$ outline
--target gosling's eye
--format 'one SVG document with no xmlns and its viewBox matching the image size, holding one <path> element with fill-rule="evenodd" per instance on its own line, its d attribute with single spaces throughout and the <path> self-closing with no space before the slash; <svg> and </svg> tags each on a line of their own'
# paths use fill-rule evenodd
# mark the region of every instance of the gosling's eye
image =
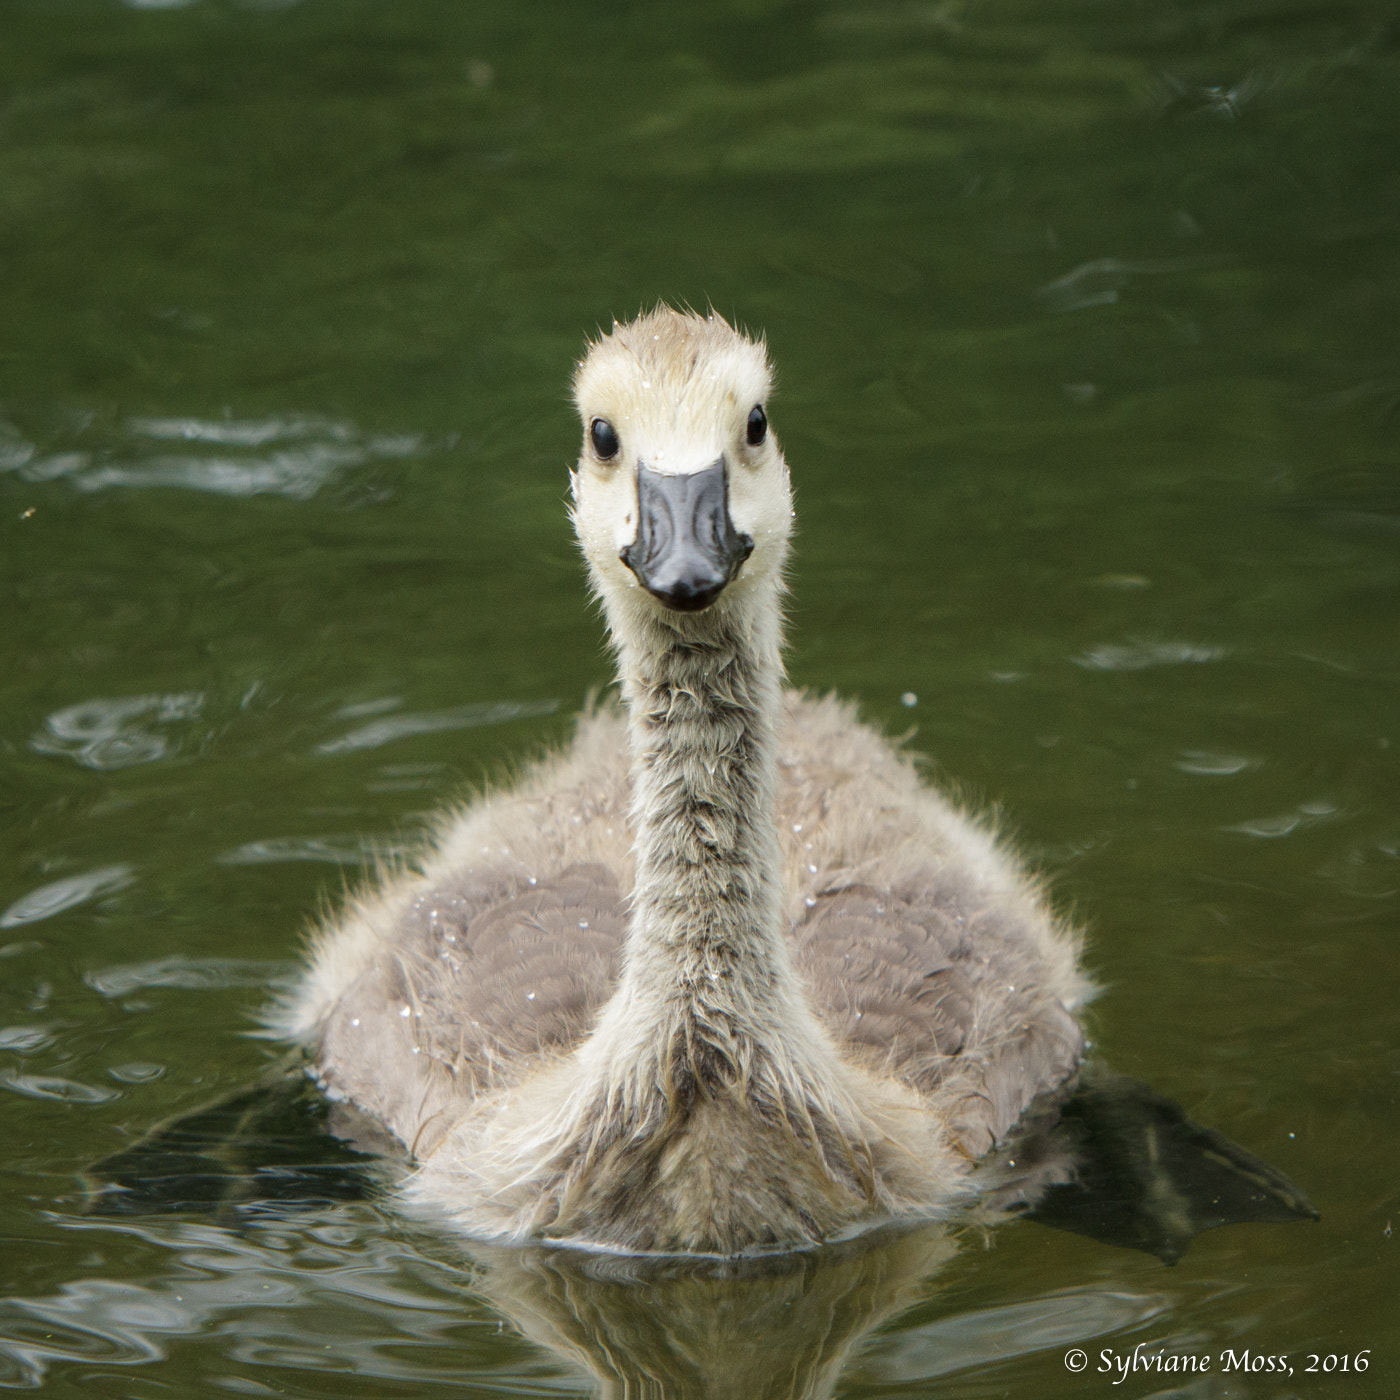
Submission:
<svg viewBox="0 0 1400 1400">
<path fill-rule="evenodd" d="M 761 405 L 756 405 L 751 411 L 747 419 L 746 439 L 749 446 L 756 446 L 762 444 L 766 438 L 768 425 L 765 411 Z"/>
<path fill-rule="evenodd" d="M 610 423 L 601 418 L 594 418 L 589 426 L 589 437 L 593 450 L 598 458 L 605 461 L 610 460 L 616 456 L 620 449 L 620 442 L 616 431 Z"/>
</svg>

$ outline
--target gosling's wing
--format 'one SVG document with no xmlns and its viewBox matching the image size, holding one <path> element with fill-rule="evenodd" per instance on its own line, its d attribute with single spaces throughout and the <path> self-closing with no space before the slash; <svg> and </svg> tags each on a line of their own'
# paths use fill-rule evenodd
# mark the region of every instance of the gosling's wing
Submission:
<svg viewBox="0 0 1400 1400">
<path fill-rule="evenodd" d="M 568 1049 L 589 1030 L 594 1015 L 615 985 L 624 926 L 623 900 L 614 874 L 604 866 L 578 864 L 534 885 L 516 879 L 487 897 L 446 887 L 417 900 L 400 967 L 404 987 L 434 1053 L 462 1067 L 488 1066 L 500 1059 Z"/>
<path fill-rule="evenodd" d="M 817 1010 L 834 1035 L 868 1063 L 888 1070 L 936 1102 L 960 1146 L 976 1158 L 1004 1139 L 1035 1095 L 1058 1086 L 1073 1073 L 1082 1052 L 1082 1032 L 1072 1016 L 1042 989 L 1047 979 L 1034 941 L 1012 913 L 978 895 L 971 884 L 933 871 L 927 881 L 884 890 L 858 883 L 821 893 L 792 931 L 795 963 L 809 988 Z"/>
<path fill-rule="evenodd" d="M 623 900 L 613 873 L 600 865 L 574 865 L 533 885 L 519 875 L 465 873 L 414 898 L 380 954 L 337 1002 L 324 1028 L 317 1056 L 318 1072 L 329 1092 L 349 1098 L 385 1123 L 410 1147 L 424 1152 L 475 1095 L 524 1070 L 538 1055 L 566 1051 L 586 1033 L 596 1012 L 615 985 L 624 923 Z"/>
</svg>

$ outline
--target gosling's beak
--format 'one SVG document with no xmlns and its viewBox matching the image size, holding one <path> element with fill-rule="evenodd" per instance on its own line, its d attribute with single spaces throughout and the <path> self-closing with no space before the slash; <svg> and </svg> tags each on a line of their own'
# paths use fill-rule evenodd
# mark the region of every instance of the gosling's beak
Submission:
<svg viewBox="0 0 1400 1400">
<path fill-rule="evenodd" d="M 671 475 L 655 472 L 639 461 L 637 471 L 639 529 L 633 542 L 621 550 L 620 557 L 646 589 L 671 610 L 698 611 L 710 606 L 753 551 L 753 539 L 736 531 L 728 511 L 726 462 L 722 457 L 710 466 L 695 472 Z"/>
</svg>

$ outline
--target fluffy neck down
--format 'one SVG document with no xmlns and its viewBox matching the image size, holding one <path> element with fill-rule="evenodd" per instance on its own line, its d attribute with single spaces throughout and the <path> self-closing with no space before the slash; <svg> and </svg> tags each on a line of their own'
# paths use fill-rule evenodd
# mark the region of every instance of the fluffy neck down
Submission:
<svg viewBox="0 0 1400 1400">
<path fill-rule="evenodd" d="M 672 618 L 648 608 L 623 631 L 615 625 L 629 716 L 637 872 L 619 1001 L 670 1049 L 674 1069 L 704 1089 L 741 1075 L 751 1054 L 792 1030 L 793 1012 L 803 1007 L 803 995 L 792 970 L 782 926 L 779 851 L 775 815 L 776 725 L 780 703 L 780 633 L 776 597 L 766 610 L 732 607 Z"/>
</svg>

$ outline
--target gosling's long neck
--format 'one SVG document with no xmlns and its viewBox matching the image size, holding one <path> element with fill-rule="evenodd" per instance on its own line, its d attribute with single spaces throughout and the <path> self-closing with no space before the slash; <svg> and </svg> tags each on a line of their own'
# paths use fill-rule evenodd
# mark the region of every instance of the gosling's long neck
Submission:
<svg viewBox="0 0 1400 1400">
<path fill-rule="evenodd" d="M 760 581 L 749 592 L 702 613 L 668 615 L 646 606 L 615 622 L 632 750 L 633 819 L 636 836 L 636 881 L 619 998 L 636 1015 L 655 1019 L 651 1034 L 686 1040 L 689 1050 L 713 1051 L 736 1067 L 773 1038 L 790 1037 L 790 1013 L 802 1004 L 802 994 L 790 964 L 782 922 L 781 868 L 776 822 L 776 729 L 781 703 L 781 624 L 775 581 Z"/>
</svg>

